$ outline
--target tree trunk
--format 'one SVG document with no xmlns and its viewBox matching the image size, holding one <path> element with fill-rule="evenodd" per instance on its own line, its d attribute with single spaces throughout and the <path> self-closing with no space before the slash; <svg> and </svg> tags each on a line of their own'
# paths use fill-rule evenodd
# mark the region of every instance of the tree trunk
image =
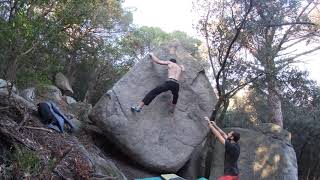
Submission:
<svg viewBox="0 0 320 180">
<path fill-rule="evenodd" d="M 65 68 L 64 70 L 66 74 L 66 78 L 67 77 L 70 84 L 72 86 L 75 80 L 75 76 L 74 78 L 76 71 L 76 53 L 74 49 L 70 54 L 70 56 L 67 60 L 65 64 Z"/>
<path fill-rule="evenodd" d="M 216 143 L 216 139 L 212 133 L 211 134 L 211 130 L 207 136 L 207 138 L 204 146 L 204 156 L 201 163 L 204 167 L 202 172 L 200 172 L 200 175 L 208 179 L 209 179 L 211 172 L 211 170 L 213 159 L 214 148 Z"/>
<path fill-rule="evenodd" d="M 216 123 L 219 125 L 221 125 L 225 117 L 229 104 L 230 103 L 229 98 L 226 98 L 223 104 L 223 106 L 218 118 L 216 119 Z"/>
<path fill-rule="evenodd" d="M 16 76 L 17 68 L 18 58 L 14 55 L 13 54 L 12 58 L 9 59 L 13 59 L 12 60 L 11 64 L 9 61 L 9 63 L 6 75 L 6 79 L 12 83 L 14 83 L 16 80 Z"/>
<path fill-rule="evenodd" d="M 283 127 L 283 117 L 282 112 L 281 101 L 279 95 L 278 96 L 277 86 L 272 84 L 268 84 L 268 93 L 269 91 L 268 100 L 270 105 L 271 111 L 271 121 L 276 124 L 282 127 Z"/>
<path fill-rule="evenodd" d="M 215 107 L 210 116 L 210 120 L 212 121 L 216 121 L 218 113 L 225 100 L 223 95 L 221 96 L 219 96 L 218 99 L 217 104 L 216 102 Z"/>
<path fill-rule="evenodd" d="M 87 103 L 91 103 L 92 95 L 92 93 L 94 89 L 95 83 L 96 85 L 95 81 L 90 81 L 88 85 L 88 88 L 86 92 L 84 97 L 83 102 Z"/>
<path fill-rule="evenodd" d="M 281 102 L 279 95 L 280 95 L 279 89 L 277 84 L 275 68 L 274 60 L 272 59 L 268 59 L 266 62 L 266 78 L 268 90 L 268 102 L 270 107 L 271 113 L 271 122 L 276 124 L 282 127 L 283 129 L 283 118 Z"/>
<path fill-rule="evenodd" d="M 101 72 L 103 69 L 104 68 L 100 67 L 96 64 L 94 69 L 90 74 L 90 79 L 89 77 L 90 81 L 88 83 L 88 87 L 84 97 L 83 102 L 88 103 L 93 103 L 91 102 L 92 98 L 93 92 L 95 89 L 95 88 L 101 77 Z"/>
<path fill-rule="evenodd" d="M 18 34 L 17 37 L 10 45 L 11 46 L 11 50 L 8 61 L 6 73 L 6 79 L 12 83 L 15 83 L 16 79 L 17 69 L 18 65 L 18 61 L 19 55 L 18 57 L 19 51 L 22 47 L 21 48 L 22 44 L 23 43 L 19 43 L 21 38 L 20 38 Z"/>
</svg>

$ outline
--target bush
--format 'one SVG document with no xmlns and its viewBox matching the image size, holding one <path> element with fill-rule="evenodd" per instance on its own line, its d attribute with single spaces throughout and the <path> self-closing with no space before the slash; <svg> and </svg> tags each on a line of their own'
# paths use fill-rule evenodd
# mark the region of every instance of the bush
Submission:
<svg viewBox="0 0 320 180">
<path fill-rule="evenodd" d="M 39 174 L 40 170 L 40 159 L 35 152 L 32 151 L 22 147 L 19 147 L 17 146 L 14 152 L 13 157 L 13 161 L 16 165 L 19 172 L 19 174 L 23 174 L 23 176 L 35 176 Z"/>
</svg>

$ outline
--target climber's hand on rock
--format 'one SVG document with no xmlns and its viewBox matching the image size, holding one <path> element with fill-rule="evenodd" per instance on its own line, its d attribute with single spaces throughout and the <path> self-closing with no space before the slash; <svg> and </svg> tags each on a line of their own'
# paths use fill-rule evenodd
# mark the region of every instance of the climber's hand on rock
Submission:
<svg viewBox="0 0 320 180">
<path fill-rule="evenodd" d="M 215 126 L 216 124 L 216 122 L 215 121 L 211 121 L 210 120 L 211 124 Z"/>
<path fill-rule="evenodd" d="M 153 58 L 154 54 L 151 52 L 148 54 L 151 59 Z"/>
<path fill-rule="evenodd" d="M 211 122 L 208 117 L 205 117 L 205 121 L 206 119 L 208 123 L 208 125 L 210 128 L 214 128 L 212 123 Z"/>
<path fill-rule="evenodd" d="M 214 128 L 216 125 L 217 124 L 213 121 L 209 121 L 211 120 L 207 117 L 205 117 L 203 118 L 207 121 L 210 128 Z"/>
</svg>

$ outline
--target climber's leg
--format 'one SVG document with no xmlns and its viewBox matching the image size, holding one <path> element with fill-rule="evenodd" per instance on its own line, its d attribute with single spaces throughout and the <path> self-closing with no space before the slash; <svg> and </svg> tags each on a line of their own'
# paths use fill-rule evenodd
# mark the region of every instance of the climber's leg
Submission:
<svg viewBox="0 0 320 180">
<path fill-rule="evenodd" d="M 158 86 L 152 90 L 148 93 L 147 94 L 139 104 L 139 105 L 135 107 L 131 107 L 131 110 L 135 112 L 140 112 L 143 106 L 145 105 L 149 105 L 155 97 L 163 92 L 167 91 L 169 90 L 169 86 L 167 80 L 165 83 L 159 86 Z"/>
<path fill-rule="evenodd" d="M 172 103 L 172 107 L 170 108 L 170 112 L 173 113 L 175 109 L 175 107 L 177 103 L 179 95 L 179 83 L 171 81 L 169 81 L 170 83 L 170 91 L 171 91 L 173 96 Z"/>
</svg>

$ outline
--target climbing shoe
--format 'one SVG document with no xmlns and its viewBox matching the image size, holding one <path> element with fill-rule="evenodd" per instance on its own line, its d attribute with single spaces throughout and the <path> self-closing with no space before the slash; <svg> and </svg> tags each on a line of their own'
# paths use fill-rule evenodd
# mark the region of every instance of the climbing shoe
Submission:
<svg viewBox="0 0 320 180">
<path fill-rule="evenodd" d="M 137 107 L 133 106 L 132 108 L 131 106 L 131 111 L 134 112 L 141 112 L 141 109 Z"/>
</svg>

